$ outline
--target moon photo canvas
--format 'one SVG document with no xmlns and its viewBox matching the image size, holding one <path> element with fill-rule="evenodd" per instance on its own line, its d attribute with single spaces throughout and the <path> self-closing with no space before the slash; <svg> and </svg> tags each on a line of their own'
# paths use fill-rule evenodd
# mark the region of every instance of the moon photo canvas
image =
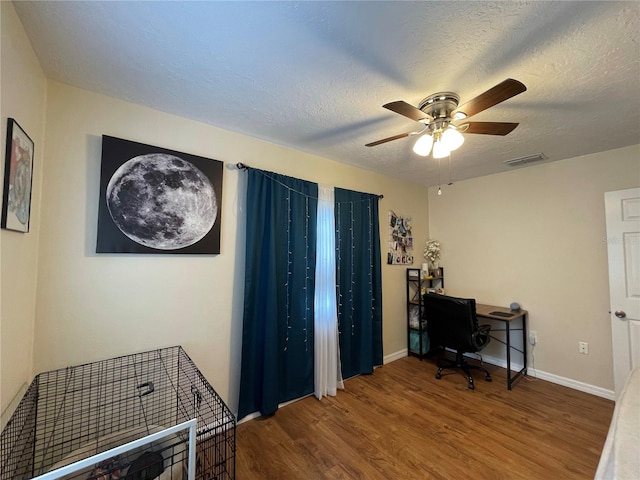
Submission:
<svg viewBox="0 0 640 480">
<path fill-rule="evenodd" d="M 97 240 L 96 253 L 206 254 L 220 254 L 220 221 L 222 189 L 223 162 L 198 156 L 157 147 L 109 136 L 103 134 Z"/>
</svg>

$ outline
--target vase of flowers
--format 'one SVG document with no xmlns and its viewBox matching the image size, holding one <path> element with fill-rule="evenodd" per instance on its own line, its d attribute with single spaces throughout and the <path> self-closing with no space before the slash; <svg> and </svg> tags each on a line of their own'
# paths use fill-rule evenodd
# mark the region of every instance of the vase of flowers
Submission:
<svg viewBox="0 0 640 480">
<path fill-rule="evenodd" d="M 424 254 L 425 259 L 429 262 L 430 266 L 430 270 L 436 270 L 438 267 L 438 261 L 440 257 L 441 251 L 439 242 L 435 240 L 429 239 L 426 243 L 425 247 Z"/>
</svg>

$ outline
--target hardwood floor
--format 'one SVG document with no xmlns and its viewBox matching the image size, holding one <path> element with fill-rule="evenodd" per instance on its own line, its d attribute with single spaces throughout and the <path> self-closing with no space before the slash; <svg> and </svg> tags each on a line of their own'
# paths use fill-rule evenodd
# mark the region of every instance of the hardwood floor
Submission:
<svg viewBox="0 0 640 480">
<path fill-rule="evenodd" d="M 237 476 L 238 480 L 267 479 L 389 479 L 404 478 L 427 479 L 593 479 L 613 411 L 615 402 L 530 377 L 521 378 L 512 391 L 506 390 L 505 369 L 489 366 L 494 382 L 486 382 L 481 374 L 475 373 L 476 387 L 472 392 L 460 373 L 450 372 L 435 380 L 435 361 L 406 357 L 379 368 L 371 375 L 350 379 L 336 397 L 326 397 L 319 401 L 314 397 L 309 397 L 282 408 L 272 417 L 245 422 L 237 427 Z"/>
</svg>

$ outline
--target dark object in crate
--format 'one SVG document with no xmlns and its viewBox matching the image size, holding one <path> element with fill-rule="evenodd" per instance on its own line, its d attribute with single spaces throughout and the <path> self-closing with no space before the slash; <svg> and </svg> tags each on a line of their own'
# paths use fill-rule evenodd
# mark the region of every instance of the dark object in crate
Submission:
<svg viewBox="0 0 640 480">
<path fill-rule="evenodd" d="M 145 452 L 132 463 L 124 480 L 141 480 L 154 479 L 162 474 L 164 470 L 164 465 L 163 467 L 164 460 L 162 455 L 156 452 Z"/>
<path fill-rule="evenodd" d="M 196 447 L 196 479 L 235 480 L 235 417 L 182 348 L 177 346 L 114 358 L 39 374 L 34 379 L 0 436 L 0 480 L 31 479 L 52 470 L 186 421 L 197 418 Z M 174 472 L 186 472 L 187 452 L 187 435 L 178 434 L 146 449 L 161 454 L 163 471 L 175 478 Z M 135 461 L 145 450 L 137 450 L 104 465 L 82 470 L 63 478 L 86 480 L 96 468 L 112 470 L 122 469 L 123 477 L 128 479 Z"/>
</svg>

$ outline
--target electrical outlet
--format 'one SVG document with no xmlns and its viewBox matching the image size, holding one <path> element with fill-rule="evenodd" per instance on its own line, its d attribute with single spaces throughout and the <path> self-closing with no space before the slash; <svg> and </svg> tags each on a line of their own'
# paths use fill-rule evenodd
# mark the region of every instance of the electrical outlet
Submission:
<svg viewBox="0 0 640 480">
<path fill-rule="evenodd" d="M 530 345 L 536 345 L 537 343 L 537 331 L 529 331 L 529 341 Z"/>
<path fill-rule="evenodd" d="M 584 354 L 588 354 L 589 352 L 588 347 L 588 343 L 586 342 L 579 342 L 579 353 Z"/>
</svg>

